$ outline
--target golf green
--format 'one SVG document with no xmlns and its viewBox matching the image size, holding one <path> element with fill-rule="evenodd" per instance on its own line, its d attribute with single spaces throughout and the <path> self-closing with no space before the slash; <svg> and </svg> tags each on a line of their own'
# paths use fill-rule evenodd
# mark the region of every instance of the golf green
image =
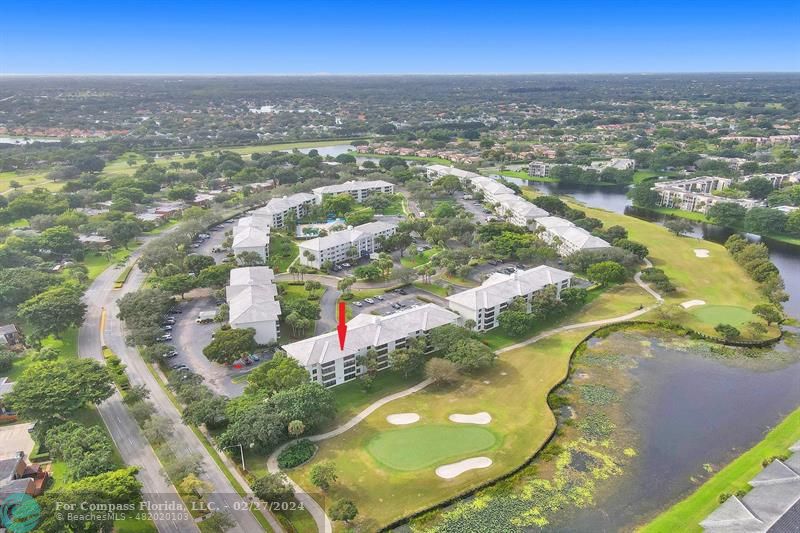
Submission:
<svg viewBox="0 0 800 533">
<path fill-rule="evenodd" d="M 697 318 L 711 325 L 722 324 L 729 324 L 735 326 L 739 326 L 755 318 L 750 310 L 736 306 L 711 305 L 707 306 L 699 306 L 692 312 Z"/>
<path fill-rule="evenodd" d="M 448 459 L 461 458 L 468 454 L 485 450 L 494 446 L 497 440 L 496 435 L 486 428 L 466 425 L 458 426 L 433 425 L 384 431 L 369 441 L 366 447 L 369 453 L 381 464 L 393 469 L 404 471 L 411 471 L 446 463 Z"/>
</svg>

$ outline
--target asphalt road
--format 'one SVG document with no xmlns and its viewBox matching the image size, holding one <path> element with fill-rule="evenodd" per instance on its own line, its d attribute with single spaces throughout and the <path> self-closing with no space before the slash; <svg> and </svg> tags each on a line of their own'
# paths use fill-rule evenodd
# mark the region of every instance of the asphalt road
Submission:
<svg viewBox="0 0 800 533">
<path fill-rule="evenodd" d="M 98 410 L 125 463 L 139 468 L 138 478 L 143 486 L 142 490 L 144 502 L 154 509 L 161 504 L 167 504 L 179 511 L 153 514 L 154 522 L 159 532 L 194 532 L 199 531 L 173 486 L 163 476 L 160 462 L 122 401 L 122 396 L 118 392 L 99 406 Z M 79 330 L 78 343 L 78 353 L 83 357 L 88 357 L 102 361 L 102 341 L 99 327 L 103 308 L 109 308 L 118 295 L 112 292 L 114 282 L 119 273 L 119 269 L 111 268 L 99 275 L 86 292 L 85 298 L 88 308 L 84 324 Z M 137 383 L 131 375 L 131 381 Z"/>
<path fill-rule="evenodd" d="M 85 300 L 88 306 L 87 317 L 79 335 L 79 353 L 85 356 L 100 357 L 100 349 L 103 342 L 117 354 L 125 365 L 132 385 L 146 385 L 150 393 L 150 402 L 155 406 L 157 415 L 165 417 L 171 422 L 174 433 L 170 443 L 175 453 L 181 455 L 193 454 L 200 458 L 204 472 L 201 477 L 214 487 L 213 493 L 208 496 L 209 504 L 222 511 L 227 511 L 237 525 L 228 531 L 242 532 L 263 531 L 262 527 L 250 511 L 221 470 L 213 460 L 209 452 L 190 428 L 183 424 L 180 413 L 160 386 L 135 348 L 125 345 L 123 324 L 116 316 L 118 312 L 116 300 L 129 292 L 137 290 L 144 282 L 146 275 L 135 267 L 122 290 L 113 290 L 113 285 L 119 271 L 113 268 L 106 271 L 97 278 L 86 293 Z M 135 422 L 128 414 L 118 394 L 100 405 L 101 414 L 126 463 L 138 466 L 142 469 L 141 477 L 147 498 L 154 498 L 158 493 L 173 499 L 177 498 L 174 488 L 165 481 L 157 457 L 144 439 Z M 197 531 L 196 525 L 190 521 L 167 520 L 157 522 L 158 531 Z M 102 341 L 98 328 L 102 307 L 106 310 Z M 272 515 L 267 515 L 273 528 L 278 532 L 283 530 Z"/>
</svg>

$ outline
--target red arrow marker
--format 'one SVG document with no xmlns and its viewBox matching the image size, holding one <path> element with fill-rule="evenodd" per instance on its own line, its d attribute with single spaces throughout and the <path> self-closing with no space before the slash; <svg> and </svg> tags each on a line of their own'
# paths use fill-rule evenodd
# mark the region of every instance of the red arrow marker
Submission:
<svg viewBox="0 0 800 533">
<path fill-rule="evenodd" d="M 346 305 L 344 301 L 339 301 L 339 320 L 337 328 L 340 347 L 339 349 L 343 351 L 344 348 L 347 330 L 346 319 Z"/>
</svg>

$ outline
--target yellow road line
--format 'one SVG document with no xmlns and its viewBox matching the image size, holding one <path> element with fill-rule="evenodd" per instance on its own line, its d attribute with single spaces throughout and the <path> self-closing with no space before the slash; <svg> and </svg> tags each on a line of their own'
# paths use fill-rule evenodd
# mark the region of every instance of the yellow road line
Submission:
<svg viewBox="0 0 800 533">
<path fill-rule="evenodd" d="M 99 334 L 100 338 L 101 346 L 105 347 L 104 336 L 104 329 L 106 318 L 106 311 L 104 307 L 102 307 L 100 317 L 100 325 Z"/>
</svg>

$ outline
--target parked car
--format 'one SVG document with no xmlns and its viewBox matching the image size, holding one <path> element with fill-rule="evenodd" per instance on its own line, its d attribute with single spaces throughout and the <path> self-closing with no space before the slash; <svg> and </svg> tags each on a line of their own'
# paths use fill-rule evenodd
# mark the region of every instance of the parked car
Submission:
<svg viewBox="0 0 800 533">
<path fill-rule="evenodd" d="M 407 293 L 404 289 L 400 288 L 398 290 L 397 288 L 397 293 L 402 295 L 406 295 Z"/>
<path fill-rule="evenodd" d="M 376 295 L 376 297 L 375 298 L 380 301 L 384 301 L 384 296 L 380 295 Z"/>
<path fill-rule="evenodd" d="M 391 306 L 392 307 L 399 310 L 402 307 L 400 303 L 394 302 L 396 303 L 392 303 Z"/>
<path fill-rule="evenodd" d="M 354 301 L 353 304 L 354 305 L 358 307 L 362 307 L 363 305 L 364 304 L 360 301 Z"/>
<path fill-rule="evenodd" d="M 167 325 L 162 326 L 162 330 L 165 331 L 172 331 L 173 327 L 173 325 L 171 325 L 167 324 Z"/>
<path fill-rule="evenodd" d="M 196 249 L 200 247 L 200 244 L 196 243 L 192 243 L 191 246 L 191 247 Z"/>
<path fill-rule="evenodd" d="M 371 298 L 365 298 L 364 302 L 366 302 L 368 304 L 374 304 L 375 302 L 375 300 Z"/>
<path fill-rule="evenodd" d="M 161 342 L 164 342 L 171 341 L 173 338 L 171 334 L 167 334 L 160 336 L 157 340 Z"/>
<path fill-rule="evenodd" d="M 173 325 L 176 323 L 176 319 L 174 317 L 170 316 L 170 317 L 165 318 L 162 323 L 162 325 Z"/>
<path fill-rule="evenodd" d="M 247 357 L 254 363 L 258 362 L 260 361 L 260 357 L 258 355 L 254 354 L 251 354 Z"/>
<path fill-rule="evenodd" d="M 346 262 L 341 264 L 341 266 L 345 268 L 350 268 L 352 266 L 349 262 Z"/>
<path fill-rule="evenodd" d="M 178 307 L 174 307 L 168 311 L 168 314 L 174 315 L 175 314 L 181 314 L 184 312 Z"/>
<path fill-rule="evenodd" d="M 171 369 L 177 371 L 188 371 L 190 370 L 188 366 L 184 364 L 177 364 L 173 365 L 169 365 Z"/>
<path fill-rule="evenodd" d="M 167 352 L 162 356 L 165 358 L 170 359 L 168 358 L 173 358 L 179 355 L 177 351 L 173 350 L 168 352 Z"/>
</svg>

